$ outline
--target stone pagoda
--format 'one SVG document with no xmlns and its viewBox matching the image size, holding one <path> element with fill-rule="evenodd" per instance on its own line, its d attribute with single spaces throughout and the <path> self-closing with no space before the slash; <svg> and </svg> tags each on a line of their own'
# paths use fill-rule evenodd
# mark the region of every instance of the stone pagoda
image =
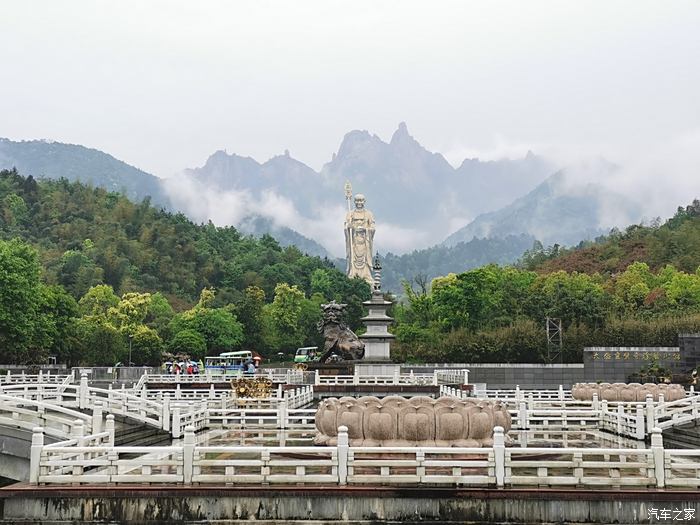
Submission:
<svg viewBox="0 0 700 525">
<path fill-rule="evenodd" d="M 379 362 L 390 361 L 390 345 L 395 336 L 388 332 L 387 328 L 393 323 L 393 319 L 387 315 L 386 311 L 391 306 L 392 302 L 384 300 L 383 294 L 381 290 L 381 266 L 378 254 L 374 258 L 373 270 L 374 274 L 372 298 L 362 303 L 368 310 L 368 315 L 361 319 L 366 327 L 366 333 L 359 336 L 365 346 L 364 361 Z"/>
</svg>

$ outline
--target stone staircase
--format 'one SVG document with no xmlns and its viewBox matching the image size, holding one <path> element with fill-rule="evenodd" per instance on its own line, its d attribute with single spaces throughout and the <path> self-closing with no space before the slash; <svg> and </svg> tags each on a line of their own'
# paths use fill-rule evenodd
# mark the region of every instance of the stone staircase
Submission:
<svg viewBox="0 0 700 525">
<path fill-rule="evenodd" d="M 169 433 L 159 429 L 130 421 L 118 416 L 115 420 L 115 446 L 146 446 L 167 445 L 171 445 L 171 437 Z"/>
<path fill-rule="evenodd" d="M 696 420 L 682 425 L 678 425 L 663 431 L 663 440 L 664 448 L 671 449 L 700 449 L 700 426 Z"/>
</svg>

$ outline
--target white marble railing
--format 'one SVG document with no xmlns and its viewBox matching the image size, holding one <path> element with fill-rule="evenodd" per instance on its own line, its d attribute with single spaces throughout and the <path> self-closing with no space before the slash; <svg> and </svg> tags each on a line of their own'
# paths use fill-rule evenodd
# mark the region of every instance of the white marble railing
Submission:
<svg viewBox="0 0 700 525">
<path fill-rule="evenodd" d="M 19 428 L 30 431 L 36 427 L 43 427 L 47 435 L 60 439 L 65 439 L 72 435 L 72 429 L 78 424 L 91 431 L 93 418 L 83 413 L 45 401 L 6 395 L 0 395 L 0 425 Z"/>
<path fill-rule="evenodd" d="M 33 436 L 30 484 L 112 484 L 129 483 L 224 484 L 384 485 L 395 486 L 404 484 L 419 485 L 509 487 L 530 486 L 559 487 L 576 486 L 606 488 L 633 487 L 643 488 L 700 487 L 700 450 L 664 450 L 660 429 L 654 429 L 650 449 L 598 448 L 505 448 L 503 429 L 495 428 L 493 447 L 484 448 L 390 447 L 349 447 L 346 427 L 339 428 L 338 445 L 334 447 L 301 447 L 201 446 L 195 443 L 194 428 L 186 427 L 183 444 L 166 447 L 117 447 L 106 445 L 84 446 L 57 444 L 44 447 L 42 430 L 37 428 Z"/>
<path fill-rule="evenodd" d="M 513 421 L 513 428 L 517 430 L 532 429 L 560 429 L 579 430 L 596 428 L 641 440 L 651 433 L 652 428 L 669 428 L 675 425 L 700 419 L 700 396 L 689 396 L 683 399 L 671 402 L 664 402 L 662 395 L 657 403 L 649 395 L 644 403 L 636 401 L 630 402 L 617 402 L 599 401 L 596 394 L 592 400 L 575 400 L 566 396 L 567 392 L 560 389 L 556 391 L 539 391 L 537 396 L 518 390 L 507 392 L 519 394 L 504 399 L 509 408 Z M 441 385 L 440 394 L 464 399 L 469 397 L 470 392 Z"/>
<path fill-rule="evenodd" d="M 41 371 L 37 374 L 13 373 L 9 370 L 4 374 L 0 374 L 0 385 L 15 384 L 40 383 L 63 383 L 68 378 L 72 378 L 72 374 L 52 374 L 49 372 L 43 372 Z"/>
<path fill-rule="evenodd" d="M 185 426 L 192 426 L 198 430 L 218 425 L 222 419 L 221 414 L 225 413 L 232 420 L 242 414 L 265 410 L 276 422 L 276 428 L 282 429 L 293 428 L 297 423 L 289 418 L 294 409 L 307 405 L 313 401 L 313 385 L 301 386 L 283 391 L 283 397 L 254 399 L 236 398 L 228 395 L 211 398 L 212 390 L 204 390 L 208 397 L 178 398 L 162 394 L 156 398 L 148 398 L 146 388 L 136 393 L 126 389 L 102 389 L 89 386 L 86 377 L 82 376 L 79 385 L 43 384 L 4 385 L 0 389 L 0 397 L 0 424 L 18 420 L 27 430 L 37 426 L 47 427 L 47 433 L 53 432 L 58 423 L 52 424 L 53 420 L 41 419 L 37 414 L 46 413 L 61 420 L 66 428 L 76 419 L 84 419 L 89 432 L 92 420 L 102 420 L 104 414 L 119 415 L 168 432 L 175 438 L 181 437 Z M 89 416 L 73 409 L 91 410 L 93 415 Z M 313 418 L 306 414 L 304 418 L 313 426 Z M 56 437 L 63 438 L 68 435 L 67 430 Z M 53 413 L 64 413 L 68 415 L 57 417 Z"/>
</svg>

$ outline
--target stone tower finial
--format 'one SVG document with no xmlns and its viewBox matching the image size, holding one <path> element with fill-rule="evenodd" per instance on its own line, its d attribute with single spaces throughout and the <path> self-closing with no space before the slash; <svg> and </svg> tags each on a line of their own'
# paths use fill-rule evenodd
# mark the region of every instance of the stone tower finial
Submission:
<svg viewBox="0 0 700 525">
<path fill-rule="evenodd" d="M 381 291 L 381 272 L 382 268 L 378 252 L 377 252 L 374 258 L 373 265 L 374 275 L 373 284 L 373 288 L 375 292 Z"/>
</svg>

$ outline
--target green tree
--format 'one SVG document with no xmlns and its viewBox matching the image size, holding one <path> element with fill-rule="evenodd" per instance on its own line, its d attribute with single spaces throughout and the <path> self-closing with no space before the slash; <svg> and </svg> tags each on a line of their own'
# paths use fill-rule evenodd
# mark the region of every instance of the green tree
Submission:
<svg viewBox="0 0 700 525">
<path fill-rule="evenodd" d="M 265 304 L 265 293 L 261 288 L 254 286 L 249 286 L 245 290 L 243 299 L 237 308 L 237 318 L 242 323 L 244 330 L 244 340 L 243 344 L 245 348 L 259 352 L 263 352 L 264 342 L 263 333 L 264 329 L 263 308 Z"/>
<path fill-rule="evenodd" d="M 143 326 L 151 303 L 151 293 L 142 293 L 132 292 L 124 294 L 117 304 L 117 305 L 108 309 L 108 316 L 115 326 L 123 332 L 133 337 L 141 326 Z"/>
<path fill-rule="evenodd" d="M 234 314 L 228 308 L 210 308 L 201 305 L 209 303 L 201 302 L 193 308 L 174 317 L 169 326 L 171 331 L 176 337 L 178 333 L 184 330 L 191 330 L 200 334 L 206 342 L 206 351 L 211 354 L 238 349 L 243 341 L 243 327 Z M 201 359 L 205 355 L 193 355 L 197 359 Z"/>
<path fill-rule="evenodd" d="M 48 354 L 57 358 L 58 362 L 65 363 L 71 366 L 79 363 L 80 357 L 80 344 L 78 336 L 78 307 L 75 299 L 60 286 L 44 286 L 42 292 L 43 298 L 41 312 L 50 321 L 49 328 L 49 337 L 52 343 L 48 349 Z"/>
<path fill-rule="evenodd" d="M 175 314 L 173 308 L 166 297 L 162 293 L 158 292 L 151 296 L 144 322 L 148 327 L 156 330 L 165 340 L 170 337 L 168 326 Z"/>
<path fill-rule="evenodd" d="M 108 285 L 98 285 L 90 288 L 82 298 L 78 301 L 79 311 L 83 317 L 92 321 L 104 324 L 110 322 L 110 310 L 117 307 L 120 301 L 118 296 L 114 292 L 113 288 Z"/>
<path fill-rule="evenodd" d="M 302 345 L 306 332 L 300 324 L 306 294 L 295 285 L 291 286 L 286 283 L 280 283 L 275 288 L 275 294 L 273 302 L 264 308 L 264 314 L 269 331 L 269 344 L 276 350 L 290 351 Z"/>
<path fill-rule="evenodd" d="M 162 340 L 156 331 L 144 325 L 140 325 L 135 328 L 132 338 L 132 360 L 135 365 L 145 365 L 158 366 L 161 362 L 162 352 L 164 348 Z"/>
<path fill-rule="evenodd" d="M 125 361 L 128 354 L 128 347 L 122 333 L 109 323 L 100 322 L 97 318 L 81 318 L 78 322 L 77 330 L 80 342 L 80 362 L 87 365 L 102 366 L 113 366 L 119 361 Z"/>
<path fill-rule="evenodd" d="M 40 363 L 45 361 L 47 349 L 51 343 L 49 320 L 45 314 L 45 298 L 40 280 L 40 267 L 36 251 L 18 239 L 14 239 L 8 242 L 0 240 L 0 314 L 0 346 L 3 350 L 5 360 L 12 363 Z"/>
<path fill-rule="evenodd" d="M 207 348 L 206 342 L 203 336 L 199 333 L 193 330 L 185 329 L 179 332 L 173 337 L 168 346 L 168 350 L 174 355 L 182 354 L 192 356 L 199 356 L 199 359 L 206 354 Z"/>
</svg>

